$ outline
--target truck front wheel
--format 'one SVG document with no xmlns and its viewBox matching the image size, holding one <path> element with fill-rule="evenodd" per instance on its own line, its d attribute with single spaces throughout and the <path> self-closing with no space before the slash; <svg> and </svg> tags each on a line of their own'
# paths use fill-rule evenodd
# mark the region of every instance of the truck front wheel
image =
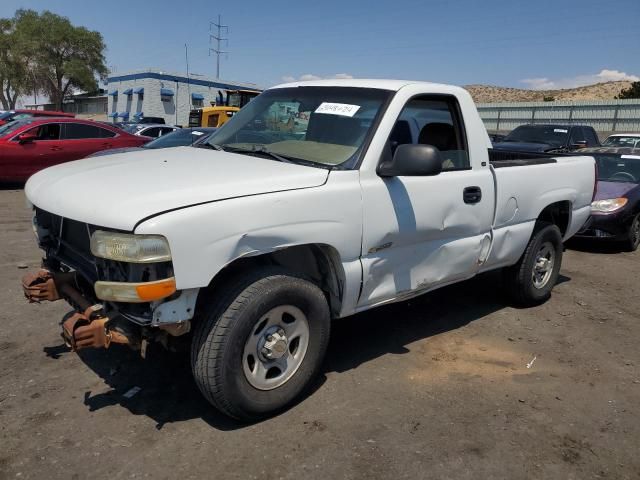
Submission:
<svg viewBox="0 0 640 480">
<path fill-rule="evenodd" d="M 550 298 L 551 292 L 557 281 L 562 261 L 563 249 L 561 232 L 556 225 L 546 222 L 538 222 L 524 253 L 516 265 L 505 269 L 505 283 L 516 303 L 523 306 L 533 306 L 542 303 Z"/>
<path fill-rule="evenodd" d="M 287 407 L 305 390 L 320 371 L 330 334 L 330 317 L 328 305 L 322 290 L 307 280 L 280 270 L 270 268 L 255 271 L 238 279 L 216 295 L 216 300 L 211 302 L 201 321 L 196 325 L 192 346 L 191 360 L 194 377 L 201 392 L 216 408 L 227 415 L 240 420 L 249 421 L 271 415 Z"/>
</svg>

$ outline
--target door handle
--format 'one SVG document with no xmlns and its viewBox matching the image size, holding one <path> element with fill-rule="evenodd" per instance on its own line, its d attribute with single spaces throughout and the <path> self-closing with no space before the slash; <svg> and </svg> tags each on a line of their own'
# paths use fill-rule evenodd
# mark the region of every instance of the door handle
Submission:
<svg viewBox="0 0 640 480">
<path fill-rule="evenodd" d="M 482 196 L 482 192 L 480 186 L 470 186 L 463 189 L 463 197 L 464 203 L 469 204 L 474 204 L 480 202 Z"/>
<path fill-rule="evenodd" d="M 58 151 L 62 150 L 62 147 L 58 146 L 54 146 L 56 145 L 52 146 L 49 148 L 53 151 Z"/>
</svg>

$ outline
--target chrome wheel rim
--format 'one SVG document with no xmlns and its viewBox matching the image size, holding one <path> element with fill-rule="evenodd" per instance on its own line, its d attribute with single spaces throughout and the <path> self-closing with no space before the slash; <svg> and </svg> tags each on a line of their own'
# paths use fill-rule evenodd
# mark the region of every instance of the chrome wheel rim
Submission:
<svg viewBox="0 0 640 480">
<path fill-rule="evenodd" d="M 546 286 L 552 274 L 555 262 L 555 249 L 551 242 L 544 242 L 541 246 L 536 255 L 532 275 L 533 284 L 535 288 L 540 289 Z"/>
<path fill-rule="evenodd" d="M 261 390 L 269 390 L 279 387 L 288 381 L 296 372 L 304 360 L 309 342 L 309 325 L 306 315 L 298 308 L 292 305 L 283 305 L 271 309 L 256 322 L 245 344 L 242 360 L 244 373 L 247 380 L 254 388 Z"/>
</svg>

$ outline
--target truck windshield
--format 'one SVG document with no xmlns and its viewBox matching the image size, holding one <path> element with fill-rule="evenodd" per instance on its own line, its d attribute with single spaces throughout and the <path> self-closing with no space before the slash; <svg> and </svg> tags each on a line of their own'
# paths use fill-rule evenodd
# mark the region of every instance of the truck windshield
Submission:
<svg viewBox="0 0 640 480">
<path fill-rule="evenodd" d="M 630 155 L 608 154 L 589 153 L 585 155 L 593 156 L 596 162 L 599 181 L 636 183 L 640 183 L 640 155 Z"/>
<path fill-rule="evenodd" d="M 324 87 L 310 86 L 306 87 L 278 88 L 266 91 L 251 101 L 209 139 L 208 143 L 215 148 L 264 157 L 270 159 L 280 159 L 323 167 L 339 165 L 344 168 L 354 168 L 377 119 L 392 92 L 387 90 L 343 87 Z"/>
<path fill-rule="evenodd" d="M 569 129 L 561 126 L 547 125 L 525 125 L 517 127 L 504 138 L 503 142 L 535 143 L 546 144 L 558 147 L 567 145 L 567 140 Z"/>
</svg>

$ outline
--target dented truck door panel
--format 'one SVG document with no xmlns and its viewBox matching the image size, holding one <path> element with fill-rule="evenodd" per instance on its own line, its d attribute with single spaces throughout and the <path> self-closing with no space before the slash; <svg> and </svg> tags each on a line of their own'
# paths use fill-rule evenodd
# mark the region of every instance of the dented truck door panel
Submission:
<svg viewBox="0 0 640 480">
<path fill-rule="evenodd" d="M 365 177 L 361 180 L 363 195 L 363 287 L 358 306 L 363 307 L 408 296 L 447 283 L 473 276 L 479 269 L 490 248 L 492 222 L 494 210 L 494 182 L 489 168 L 476 159 L 477 164 L 472 168 L 471 157 L 457 100 L 450 96 L 422 96 L 408 100 L 392 129 L 386 147 L 388 156 L 399 144 L 410 143 L 430 144 L 437 147 L 443 156 L 443 171 L 436 176 L 382 178 L 378 176 Z"/>
</svg>

